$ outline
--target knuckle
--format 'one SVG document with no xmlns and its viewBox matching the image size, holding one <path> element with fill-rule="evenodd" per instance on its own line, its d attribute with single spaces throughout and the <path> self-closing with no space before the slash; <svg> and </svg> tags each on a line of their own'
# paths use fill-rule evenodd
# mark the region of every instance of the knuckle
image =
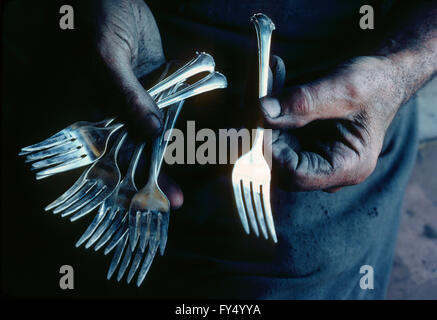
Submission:
<svg viewBox="0 0 437 320">
<path fill-rule="evenodd" d="M 358 161 L 352 170 L 356 172 L 352 176 L 351 185 L 355 185 L 359 184 L 363 182 L 371 175 L 374 170 L 376 166 L 377 161 L 378 160 L 373 157 L 367 157 L 362 160 L 363 161 Z"/>
<path fill-rule="evenodd" d="M 291 106 L 293 113 L 299 116 L 304 116 L 310 113 L 313 109 L 314 105 L 313 100 L 314 102 L 312 90 L 309 86 L 300 86 L 296 87 L 292 94 L 292 102 Z"/>
<path fill-rule="evenodd" d="M 135 91 L 131 90 L 129 90 L 126 94 L 126 103 L 130 106 L 135 109 L 140 108 L 141 105 L 142 107 L 142 98 L 141 98 L 139 93 Z"/>
</svg>

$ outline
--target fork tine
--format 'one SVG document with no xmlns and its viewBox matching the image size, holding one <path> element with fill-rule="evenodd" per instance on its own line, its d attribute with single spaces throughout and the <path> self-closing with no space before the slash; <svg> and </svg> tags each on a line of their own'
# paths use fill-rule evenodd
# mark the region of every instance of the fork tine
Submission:
<svg viewBox="0 0 437 320">
<path fill-rule="evenodd" d="M 76 193 L 63 203 L 57 207 L 53 210 L 53 213 L 56 214 L 62 211 L 63 211 L 72 205 L 79 200 L 89 192 L 90 192 L 95 185 L 96 185 L 96 181 L 87 181 Z"/>
<path fill-rule="evenodd" d="M 107 275 L 107 280 L 109 280 L 112 276 L 114 272 L 118 266 L 120 262 L 122 254 L 126 245 L 128 241 L 128 237 L 126 236 L 124 236 L 122 241 L 120 241 L 115 252 L 110 264 L 110 266 Z"/>
<path fill-rule="evenodd" d="M 243 179 L 242 182 L 242 188 L 247 211 L 249 218 L 250 223 L 257 237 L 259 236 L 259 232 L 254 212 L 253 207 L 251 196 L 251 182 L 248 183 L 248 182 Z"/>
<path fill-rule="evenodd" d="M 26 156 L 25 163 L 27 163 L 58 155 L 67 153 L 79 148 L 80 146 L 77 142 L 68 141 L 64 143 L 44 150 L 29 154 Z"/>
<path fill-rule="evenodd" d="M 84 195 L 84 196 L 62 212 L 61 215 L 63 217 L 67 216 L 80 209 L 86 205 L 96 197 L 101 191 L 97 186 L 94 186 L 91 190 Z"/>
<path fill-rule="evenodd" d="M 122 229 L 127 229 L 126 218 L 127 214 L 125 212 L 121 212 L 119 207 L 115 211 L 117 212 L 118 216 L 116 220 L 114 220 L 114 221 L 110 227 L 100 239 L 97 243 L 94 249 L 96 251 L 97 251 L 110 240 L 112 240 L 111 241 L 105 249 L 105 254 L 104 252 L 105 256 L 109 251 L 106 251 L 112 246 L 112 242 L 117 240 L 117 236 L 116 232 L 121 228 Z"/>
<path fill-rule="evenodd" d="M 82 244 L 93 234 L 100 224 L 104 219 L 110 210 L 112 208 L 107 208 L 103 202 L 100 206 L 97 214 L 92 221 L 88 227 L 76 243 L 74 247 L 78 247 Z"/>
<path fill-rule="evenodd" d="M 69 161 L 82 158 L 82 157 L 86 155 L 79 149 L 74 149 L 69 152 L 56 156 L 36 162 L 31 165 L 31 170 L 33 171 L 43 169 L 47 167 L 60 164 Z"/>
<path fill-rule="evenodd" d="M 144 254 L 144 251 L 140 249 L 142 248 L 140 247 L 138 247 L 133 261 L 131 265 L 131 267 L 128 273 L 127 280 L 128 285 L 131 281 L 140 264 Z"/>
<path fill-rule="evenodd" d="M 143 281 L 149 269 L 157 250 L 161 236 L 160 228 L 161 218 L 162 214 L 158 212 L 153 212 L 152 219 L 150 228 L 151 230 L 150 235 L 149 246 L 147 254 L 144 260 L 137 279 L 137 286 L 139 286 Z"/>
<path fill-rule="evenodd" d="M 140 231 L 139 238 L 141 251 L 143 251 L 144 252 L 150 236 L 151 231 L 154 230 L 152 227 L 153 220 L 154 222 L 153 215 L 149 212 L 147 212 L 142 215 L 140 225 Z"/>
<path fill-rule="evenodd" d="M 263 194 L 263 198 L 262 198 L 265 211 L 265 215 L 267 223 L 268 228 L 274 242 L 277 243 L 277 239 L 274 222 L 272 214 L 271 206 L 270 201 L 270 190 L 269 185 L 261 185 L 261 189 Z"/>
<path fill-rule="evenodd" d="M 87 181 L 84 178 L 89 170 L 86 170 L 70 188 L 54 201 L 45 207 L 45 211 L 48 211 L 54 208 L 63 203 L 79 190 Z"/>
<path fill-rule="evenodd" d="M 139 273 L 136 284 L 139 287 L 141 285 L 145 278 L 149 270 L 155 256 L 158 247 L 158 243 L 157 239 L 154 239 L 149 245 L 149 249 L 145 259 L 144 258 L 143 264 L 139 272 Z"/>
<path fill-rule="evenodd" d="M 114 249 L 123 237 L 127 237 L 126 236 L 128 233 L 127 224 L 123 224 L 119 229 L 111 240 L 107 247 L 105 248 L 104 253 L 106 255 Z"/>
<path fill-rule="evenodd" d="M 240 218 L 241 221 L 244 229 L 247 234 L 250 234 L 249 224 L 247 219 L 243 201 L 242 202 L 243 197 L 240 186 L 240 180 L 238 180 L 238 184 L 234 179 L 232 183 L 234 192 L 235 201 Z"/>
<path fill-rule="evenodd" d="M 18 154 L 20 155 L 24 155 L 33 152 L 52 147 L 69 140 L 69 138 L 65 135 L 65 131 L 63 130 L 56 134 L 36 144 L 25 147 L 22 148 L 20 153 Z"/>
<path fill-rule="evenodd" d="M 260 187 L 259 185 L 256 189 L 252 183 L 253 191 L 253 196 L 255 204 L 256 212 L 258 223 L 260 226 L 265 239 L 268 239 L 267 228 L 265 223 L 264 214 L 262 206 L 261 199 Z"/>
<path fill-rule="evenodd" d="M 84 192 L 81 193 L 83 194 L 78 193 L 76 197 L 71 197 L 76 199 L 70 202 L 68 207 L 63 209 L 60 205 L 56 210 L 56 214 L 57 213 L 61 212 L 61 217 L 65 217 L 78 210 L 81 208 L 93 199 L 99 192 L 99 188 L 95 185 L 98 183 L 94 183 Z M 65 205 L 67 205 L 67 201 L 66 200 Z"/>
<path fill-rule="evenodd" d="M 138 236 L 138 229 L 139 223 L 141 216 L 139 210 L 135 213 L 133 212 L 134 210 L 130 208 L 129 211 L 129 229 L 130 237 L 129 235 L 130 247 L 131 249 L 135 248 Z"/>
<path fill-rule="evenodd" d="M 97 229 L 92 235 L 88 241 L 85 246 L 87 249 L 93 245 L 96 241 L 100 239 L 101 236 L 107 231 L 108 227 L 110 227 L 111 222 L 115 223 L 115 221 L 113 222 L 114 218 L 118 212 L 117 208 L 110 208 L 110 211 L 108 215 Z M 118 215 L 116 219 L 117 220 L 121 221 L 123 216 L 119 215 Z"/>
<path fill-rule="evenodd" d="M 97 251 L 105 244 L 109 241 L 114 234 L 120 227 L 124 221 L 125 217 L 124 216 L 120 211 L 120 207 L 117 207 L 113 209 L 113 210 L 117 216 L 117 217 L 103 235 L 102 235 L 94 248 L 95 251 Z"/>
<path fill-rule="evenodd" d="M 117 281 L 119 281 L 121 280 L 129 265 L 129 263 L 132 257 L 132 251 L 130 247 L 129 241 L 128 240 L 128 245 L 126 249 L 124 257 L 117 276 Z"/>
<path fill-rule="evenodd" d="M 95 161 L 95 160 L 92 161 L 89 157 L 85 157 L 77 158 L 59 165 L 57 166 L 42 170 L 36 174 L 36 179 L 39 180 L 53 175 L 59 173 L 66 171 L 72 170 L 89 164 Z"/>
<path fill-rule="evenodd" d="M 73 222 L 84 216 L 93 210 L 98 206 L 107 198 L 111 195 L 112 191 L 108 191 L 106 186 L 104 185 L 103 185 L 100 190 L 98 194 L 85 206 L 82 208 L 71 217 L 69 220 Z"/>
<path fill-rule="evenodd" d="M 160 216 L 161 221 L 160 226 L 161 226 L 160 231 L 160 250 L 160 255 L 163 256 L 166 246 L 168 236 L 169 218 L 169 214 L 167 213 Z"/>
<path fill-rule="evenodd" d="M 128 274 L 127 281 L 129 284 L 139 267 L 142 259 L 144 255 L 146 247 L 148 243 L 152 233 L 156 230 L 156 217 L 152 212 L 147 212 L 142 214 L 140 225 L 141 225 L 139 238 L 140 243 L 137 249 L 137 251 Z"/>
</svg>

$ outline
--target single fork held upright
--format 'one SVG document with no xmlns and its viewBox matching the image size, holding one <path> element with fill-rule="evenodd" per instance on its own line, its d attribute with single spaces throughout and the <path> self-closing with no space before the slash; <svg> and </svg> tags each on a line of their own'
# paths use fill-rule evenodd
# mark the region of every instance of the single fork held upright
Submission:
<svg viewBox="0 0 437 320">
<path fill-rule="evenodd" d="M 270 182 L 271 178 L 270 169 L 263 155 L 262 150 L 264 135 L 264 129 L 259 126 L 256 131 L 256 134 L 252 148 L 249 152 L 240 157 L 235 163 L 232 174 L 232 181 L 237 210 L 246 233 L 250 234 L 249 222 L 255 234 L 259 236 L 259 226 L 265 238 L 268 239 L 268 232 L 276 244 L 277 238 L 270 203 Z M 251 22 L 253 22 L 256 30 L 258 43 L 259 73 L 259 99 L 268 94 L 268 79 L 271 37 L 275 26 L 269 17 L 261 13 L 251 16 Z"/>
</svg>

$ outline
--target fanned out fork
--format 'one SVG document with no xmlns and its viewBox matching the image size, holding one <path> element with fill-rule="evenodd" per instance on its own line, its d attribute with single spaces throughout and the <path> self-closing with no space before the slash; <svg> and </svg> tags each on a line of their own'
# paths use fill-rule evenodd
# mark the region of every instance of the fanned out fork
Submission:
<svg viewBox="0 0 437 320">
<path fill-rule="evenodd" d="M 85 247 L 88 248 L 95 244 L 94 251 L 98 250 L 107 244 L 104 250 L 105 255 L 113 250 L 117 245 L 117 249 L 112 260 L 108 274 L 108 279 L 110 278 L 117 267 L 125 250 L 125 255 L 124 262 L 120 268 L 117 279 L 120 280 L 128 268 L 132 256 L 132 252 L 127 242 L 129 237 L 128 230 L 128 213 L 129 205 L 133 196 L 137 191 L 134 179 L 135 172 L 140 155 L 145 145 L 141 144 L 135 150 L 125 176 L 114 192 L 101 205 L 97 214 L 87 229 L 76 244 L 76 248 L 86 241 Z M 168 142 L 164 138 L 165 133 L 170 131 L 174 126 L 177 117 L 183 105 L 183 100 L 176 105 L 171 106 L 167 110 L 162 134 L 159 138 L 159 160 L 156 171 L 158 173 L 162 163 L 163 157 L 163 153 Z M 166 216 L 158 216 L 158 220 L 160 225 L 160 251 L 163 255 L 166 242 L 169 218 L 168 220 L 168 212 Z M 138 249 L 138 253 L 132 264 L 128 278 L 129 283 L 138 268 L 141 258 L 145 251 Z M 162 93 L 157 100 L 159 101 L 185 85 L 181 84 L 177 84 L 174 88 Z M 149 256 L 147 266 L 151 264 L 157 250 L 151 250 Z M 151 235 L 157 234 L 152 224 Z M 147 273 L 143 273 L 143 279 Z M 153 157 L 156 157 L 156 152 Z"/>
<path fill-rule="evenodd" d="M 133 196 L 138 190 L 135 183 L 135 171 L 143 149 L 144 149 L 145 143 L 137 145 L 128 168 L 126 174 L 122 180 L 117 186 L 115 190 L 101 205 L 97 214 L 86 230 L 77 242 L 75 247 L 78 247 L 86 241 L 85 247 L 88 248 L 95 244 L 94 251 L 98 250 L 109 241 L 110 241 L 104 252 L 106 254 L 111 251 L 114 246 L 113 243 L 117 244 L 121 236 L 121 227 L 127 219 L 126 215 L 129 208 L 130 202 Z M 159 101 L 169 93 L 173 93 L 173 90 L 168 90 L 161 93 L 157 99 Z M 170 111 L 167 112 L 166 122 L 163 124 L 165 129 L 167 125 L 168 115 Z M 169 110 L 173 110 L 173 106 L 170 106 Z"/>
<path fill-rule="evenodd" d="M 80 121 L 62 130 L 56 134 L 41 142 L 21 149 L 20 155 L 26 156 L 25 162 L 36 162 L 32 164 L 31 170 L 36 171 L 41 170 L 35 174 L 37 180 L 51 176 L 55 174 L 85 166 L 90 164 L 97 160 L 105 153 L 106 149 L 107 143 L 112 133 L 119 129 L 122 125 L 117 125 L 106 127 L 115 119 L 110 119 L 101 122 L 95 123 Z M 196 95 L 216 89 L 226 87 L 226 80 L 225 76 L 218 72 L 214 71 L 215 65 L 212 55 L 203 52 L 195 54 L 197 56 L 181 68 L 151 88 L 148 92 L 154 97 L 176 84 L 194 75 L 204 72 L 209 72 L 209 74 L 195 83 L 180 91 L 168 96 L 157 103 L 159 108 L 163 108 Z"/>
<path fill-rule="evenodd" d="M 134 182 L 134 175 L 144 144 L 137 146 L 125 177 L 120 184 L 120 172 L 117 162 L 117 155 L 127 135 L 126 131 L 120 134 L 110 151 L 106 154 L 107 145 L 111 135 L 123 126 L 123 124 L 109 125 L 115 119 L 111 119 L 96 123 L 77 122 L 38 144 L 22 148 L 20 155 L 26 155 L 26 162 L 37 161 L 31 166 L 35 170 L 43 170 L 35 174 L 38 180 L 58 173 L 92 164 L 79 178 L 72 187 L 45 208 L 63 216 L 74 215 L 69 219 L 73 221 L 82 217 L 100 205 L 99 211 L 85 232 L 75 246 L 79 246 L 87 240 L 86 248 L 97 242 L 95 251 L 110 241 L 103 252 L 108 253 L 117 247 L 107 275 L 109 279 L 119 264 L 123 251 L 126 251 L 118 277 L 119 281 L 127 269 L 135 249 L 137 250 L 128 276 L 128 283 L 137 271 L 148 245 L 148 251 L 141 267 L 137 282 L 138 286 L 143 282 L 159 246 L 162 255 L 166 246 L 169 218 L 170 203 L 159 187 L 157 181 L 167 142 L 164 138 L 165 131 L 155 140 L 152 153 L 149 180 L 145 187 L 138 192 Z M 172 128 L 185 100 L 193 96 L 213 90 L 227 87 L 226 77 L 218 72 L 214 71 L 215 65 L 213 58 L 205 53 L 197 53 L 196 57 L 184 66 L 149 90 L 153 98 L 159 97 L 156 101 L 159 108 L 170 106 L 166 115 L 165 129 Z M 202 72 L 210 73 L 192 85 L 181 84 L 189 77 Z M 131 234 L 135 241 L 128 241 Z M 129 204 L 129 213 L 126 212 Z"/>
<path fill-rule="evenodd" d="M 121 261 L 120 268 L 117 275 L 117 280 L 120 281 L 132 261 L 127 277 L 127 282 L 129 283 L 139 268 L 139 272 L 136 284 L 140 286 L 148 272 L 158 248 L 162 256 L 166 246 L 169 222 L 170 204 L 167 198 L 158 185 L 157 180 L 168 141 L 164 139 L 165 133 L 169 134 L 174 126 L 177 118 L 184 102 L 181 102 L 177 105 L 173 106 L 167 111 L 166 120 L 163 131 L 161 136 L 156 138 L 153 147 L 150 169 L 149 179 L 145 187 L 136 193 L 131 201 L 128 214 L 128 225 L 125 219 L 124 231 L 118 239 L 115 235 L 112 244 L 118 243 L 106 277 L 110 279 Z M 113 245 L 110 244 L 105 250 L 105 254 L 113 249 Z M 124 256 L 122 261 L 123 252 Z"/>
<path fill-rule="evenodd" d="M 55 174 L 74 169 L 90 164 L 97 160 L 105 153 L 108 141 L 112 134 L 122 127 L 122 123 L 110 126 L 108 125 L 115 119 L 110 119 L 95 123 L 81 121 L 73 124 L 47 139 L 37 144 L 22 148 L 19 155 L 26 155 L 26 162 L 34 162 L 31 167 L 31 170 L 42 170 L 36 173 L 36 179 L 38 180 Z"/>
<path fill-rule="evenodd" d="M 268 238 L 267 228 L 275 244 L 277 239 L 270 202 L 270 178 L 271 180 L 270 168 L 263 155 L 262 149 L 264 133 L 264 129 L 258 126 L 256 133 L 252 149 L 247 153 L 242 156 L 235 162 L 232 174 L 232 182 L 236 205 L 239 215 L 245 231 L 248 235 L 250 231 L 247 217 L 256 236 L 259 236 L 258 223 L 266 240 Z M 251 21 L 254 23 L 257 35 L 258 43 L 259 71 L 259 98 L 267 96 L 271 35 L 275 27 L 272 21 L 266 15 L 258 13 L 251 17 Z"/>
<path fill-rule="evenodd" d="M 98 212 L 86 230 L 77 242 L 76 248 L 86 241 L 85 247 L 88 248 L 95 244 L 94 250 L 97 251 L 109 241 L 109 245 L 105 248 L 105 254 L 107 254 L 121 236 L 121 227 L 126 218 L 130 202 L 137 189 L 134 178 L 137 165 L 145 144 L 143 143 L 136 146 L 135 150 L 125 176 L 110 197 L 107 198 L 100 206 Z"/>
<path fill-rule="evenodd" d="M 120 171 L 117 162 L 117 155 L 127 135 L 125 130 L 117 139 L 109 153 L 100 158 L 82 174 L 72 187 L 56 200 L 47 206 L 45 210 L 53 210 L 54 215 L 60 213 L 64 217 L 76 213 L 69 219 L 73 222 L 90 212 L 102 203 L 107 198 L 111 195 L 118 185 L 120 181 Z"/>
</svg>

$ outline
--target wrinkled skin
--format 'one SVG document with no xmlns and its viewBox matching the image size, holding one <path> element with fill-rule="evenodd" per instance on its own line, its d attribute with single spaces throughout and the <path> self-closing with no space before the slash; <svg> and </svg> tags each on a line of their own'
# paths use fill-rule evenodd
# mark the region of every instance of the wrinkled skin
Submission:
<svg viewBox="0 0 437 320">
<path fill-rule="evenodd" d="M 160 69 L 166 62 L 163 52 L 160 35 L 152 14 L 143 0 L 100 0 L 88 2 L 85 6 L 84 15 L 80 15 L 85 34 L 92 46 L 92 55 L 91 60 L 97 64 L 97 74 L 90 77 L 96 77 L 104 89 L 100 94 L 107 96 L 107 101 L 104 102 L 117 116 L 127 123 L 131 135 L 141 140 L 150 140 L 160 132 L 163 120 L 162 113 L 138 79 L 156 73 L 157 79 Z M 182 192 L 172 179 L 164 174 L 161 174 L 159 180 L 160 186 L 169 198 L 172 208 L 179 208 L 183 202 L 183 196 Z"/>
<path fill-rule="evenodd" d="M 337 187 L 356 184 L 364 180 L 373 170 L 382 147 L 384 135 L 403 98 L 398 89 L 395 80 L 397 76 L 392 68 L 388 67 L 386 59 L 381 57 L 360 57 L 340 67 L 337 71 L 322 79 L 296 87 L 285 89 L 281 95 L 275 98 L 269 97 L 261 100 L 261 107 L 264 112 L 265 125 L 274 128 L 273 137 L 272 155 L 286 175 L 282 177 L 290 188 L 297 190 L 317 190 L 336 191 Z M 279 65 L 284 64 L 280 58 L 276 58 Z"/>
<path fill-rule="evenodd" d="M 92 60 L 97 62 L 99 75 L 104 83 L 106 89 L 111 90 L 111 99 L 115 100 L 113 104 L 117 108 L 116 112 L 128 122 L 137 132 L 142 131 L 144 138 L 150 138 L 159 132 L 162 122 L 162 114 L 151 97 L 143 87 L 138 79 L 151 73 L 163 65 L 165 61 L 159 32 L 152 14 L 143 1 L 139 0 L 100 0 L 91 2 L 86 8 L 86 16 L 84 23 L 86 34 L 90 39 L 94 56 Z"/>
<path fill-rule="evenodd" d="M 263 113 L 265 126 L 274 128 L 272 149 L 275 162 L 274 174 L 279 172 L 286 185 L 293 190 L 301 191 L 321 189 L 332 193 L 342 187 L 359 183 L 368 177 L 374 169 L 383 144 L 385 133 L 400 106 L 437 71 L 437 66 L 437 11 L 435 2 L 424 2 L 407 11 L 408 15 L 402 18 L 403 26 L 388 32 L 386 41 L 369 56 L 361 56 L 345 63 L 331 74 L 315 81 L 290 88 L 284 88 L 279 95 L 262 98 L 259 106 Z M 158 27 L 147 5 L 141 0 L 99 0 L 93 1 L 89 11 L 89 32 L 102 73 L 107 76 L 112 99 L 117 102 L 118 110 L 132 128 L 149 138 L 160 131 L 162 116 L 154 102 L 136 79 L 156 70 L 165 63 Z M 170 180 L 164 188 L 173 206 L 181 206 L 183 197 L 181 190 Z M 273 69 L 285 67 L 280 59 L 276 59 Z"/>
<path fill-rule="evenodd" d="M 260 103 L 265 125 L 273 129 L 272 140 L 272 155 L 277 164 L 280 180 L 289 189 L 297 191 L 322 190 L 329 192 L 335 192 L 345 186 L 358 184 L 364 180 L 374 171 L 383 143 L 385 134 L 398 109 L 410 98 L 412 94 L 437 72 L 437 6 L 435 2 L 424 5 L 414 12 L 404 28 L 382 43 L 372 56 L 357 57 L 343 64 L 327 76 L 312 82 L 285 89 L 278 95 L 261 99 Z M 279 57 L 273 57 L 271 64 L 273 76 L 284 78 L 285 65 Z"/>
</svg>

